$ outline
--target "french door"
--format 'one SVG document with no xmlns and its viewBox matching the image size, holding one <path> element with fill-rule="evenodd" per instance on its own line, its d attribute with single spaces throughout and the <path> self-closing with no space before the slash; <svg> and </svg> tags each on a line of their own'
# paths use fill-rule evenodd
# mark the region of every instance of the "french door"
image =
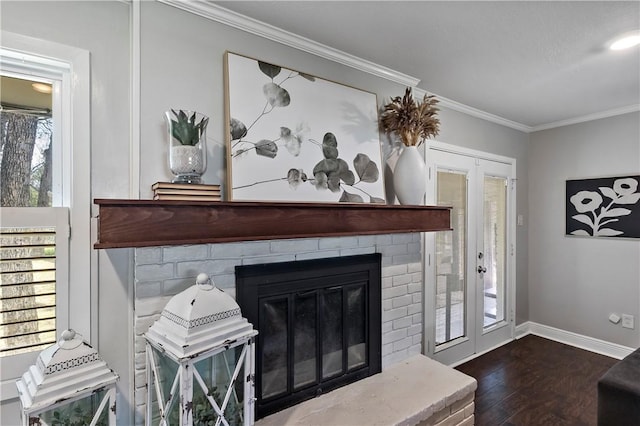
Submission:
<svg viewBox="0 0 640 426">
<path fill-rule="evenodd" d="M 511 339 L 514 331 L 513 288 L 515 249 L 514 244 L 515 160 L 463 149 L 451 153 L 445 144 L 433 144 L 428 151 L 429 180 L 427 194 L 427 204 L 452 205 L 452 230 L 428 234 L 426 238 L 425 262 L 426 268 L 425 334 L 426 352 L 437 360 L 450 365 L 499 345 Z"/>
</svg>

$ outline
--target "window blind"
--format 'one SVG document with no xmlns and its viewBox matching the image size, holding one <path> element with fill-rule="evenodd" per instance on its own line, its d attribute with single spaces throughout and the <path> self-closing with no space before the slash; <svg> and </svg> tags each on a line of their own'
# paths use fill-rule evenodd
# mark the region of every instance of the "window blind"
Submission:
<svg viewBox="0 0 640 426">
<path fill-rule="evenodd" d="M 44 349 L 56 341 L 56 238 L 55 227 L 24 227 L 20 228 L 0 228 L 0 358 Z"/>
</svg>

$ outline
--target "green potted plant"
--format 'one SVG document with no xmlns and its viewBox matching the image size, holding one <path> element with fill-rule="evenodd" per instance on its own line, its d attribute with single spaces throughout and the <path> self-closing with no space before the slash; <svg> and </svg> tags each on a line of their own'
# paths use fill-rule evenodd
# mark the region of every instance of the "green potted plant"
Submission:
<svg viewBox="0 0 640 426">
<path fill-rule="evenodd" d="M 187 183 L 202 183 L 201 177 L 206 170 L 206 127 L 210 118 L 194 111 L 170 109 L 165 114 L 168 127 L 169 143 L 169 166 L 171 171 L 175 176 L 172 182 Z"/>
<path fill-rule="evenodd" d="M 439 102 L 434 96 L 425 94 L 422 101 L 414 101 L 411 88 L 407 88 L 403 97 L 398 96 L 391 99 L 391 102 L 384 106 L 379 121 L 381 130 L 390 135 L 397 134 L 404 146 L 396 164 L 393 179 L 395 192 L 401 204 L 422 204 L 426 187 L 425 176 L 425 164 L 421 154 L 416 148 L 427 139 L 438 135 L 440 122 L 437 116 L 439 110 L 435 105 Z"/>
</svg>

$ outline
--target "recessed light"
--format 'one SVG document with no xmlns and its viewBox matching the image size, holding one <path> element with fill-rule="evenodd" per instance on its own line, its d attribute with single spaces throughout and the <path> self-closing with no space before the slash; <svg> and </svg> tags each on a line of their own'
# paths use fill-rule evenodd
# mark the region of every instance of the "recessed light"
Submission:
<svg viewBox="0 0 640 426">
<path fill-rule="evenodd" d="M 52 87 L 50 84 L 40 83 L 32 83 L 32 88 L 36 91 L 41 93 L 50 94 L 52 93 Z"/>
<path fill-rule="evenodd" d="M 608 47 L 612 50 L 622 50 L 630 48 L 640 44 L 640 33 L 634 33 L 632 34 L 628 34 L 621 37 L 617 39 Z"/>
</svg>

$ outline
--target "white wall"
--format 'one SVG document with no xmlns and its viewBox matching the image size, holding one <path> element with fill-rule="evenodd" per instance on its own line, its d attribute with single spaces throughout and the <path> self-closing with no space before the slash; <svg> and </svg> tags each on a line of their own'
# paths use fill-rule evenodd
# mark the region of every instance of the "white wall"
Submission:
<svg viewBox="0 0 640 426">
<path fill-rule="evenodd" d="M 640 173 L 640 113 L 632 113 L 619 116 L 534 133 L 531 137 L 530 149 L 529 202 L 530 232 L 529 243 L 529 317 L 531 321 L 634 348 L 640 346 L 640 240 L 570 237 L 565 237 L 565 180 L 570 179 L 629 175 Z M 611 312 L 633 314 L 636 318 L 636 328 L 632 331 L 610 323 L 607 318 Z"/>
<path fill-rule="evenodd" d="M 130 5 L 122 2 L 75 2 L 35 2 L 1 1 L 0 6 L 0 26 L 3 30 L 84 49 L 90 51 L 91 73 L 91 140 L 79 143 L 91 143 L 91 179 L 92 197 L 129 198 L 129 170 L 130 109 L 129 86 L 129 13 Z M 125 256 L 130 250 L 99 251 L 99 264 L 92 273 L 100 275 L 96 294 L 91 295 L 98 303 L 96 317 L 100 319 L 97 336 L 91 336 L 91 342 L 108 364 L 120 375 L 118 407 L 121 424 L 127 424 L 130 364 L 128 358 L 130 343 L 129 326 L 127 311 L 132 304 L 128 290 L 130 280 L 129 259 Z M 0 425 L 13 425 L 19 422 L 18 412 L 20 403 L 16 399 L 1 405 Z"/>
<path fill-rule="evenodd" d="M 170 108 L 194 109 L 211 117 L 207 133 L 209 145 L 208 169 L 203 179 L 208 183 L 224 183 L 225 175 L 224 160 L 224 111 L 223 54 L 228 51 L 259 59 L 375 93 L 379 103 L 402 92 L 404 88 L 399 85 L 340 64 L 288 47 L 165 5 L 153 2 L 141 2 L 141 65 L 142 81 L 141 104 L 141 198 L 148 198 L 152 195 L 151 186 L 155 181 L 170 179 L 171 175 L 166 164 L 167 150 L 163 113 Z"/>
<path fill-rule="evenodd" d="M 211 117 L 208 134 L 209 144 L 209 167 L 204 177 L 206 182 L 223 184 L 225 175 L 223 119 L 224 113 L 223 55 L 226 50 L 284 66 L 375 93 L 379 104 L 383 105 L 392 97 L 403 93 L 403 86 L 356 70 L 255 36 L 164 5 L 150 2 L 142 2 L 142 36 L 141 57 L 142 79 L 141 120 L 142 134 L 141 171 L 141 198 L 150 198 L 152 193 L 150 187 L 156 181 L 170 178 L 166 163 L 167 147 L 165 142 L 163 114 L 169 107 L 195 109 Z M 440 141 L 517 159 L 517 212 L 527 216 L 528 134 L 451 110 L 442 107 L 441 116 L 441 134 L 436 138 Z M 527 277 L 527 220 L 525 225 L 517 228 L 517 286 L 516 317 L 518 324 L 528 320 Z M 383 156 L 395 150 L 383 136 Z M 387 188 L 387 195 L 393 196 L 392 188 Z"/>
<path fill-rule="evenodd" d="M 140 198 L 151 198 L 151 183 L 170 178 L 166 160 L 167 150 L 162 113 L 170 107 L 195 109 L 212 117 L 209 127 L 209 167 L 204 180 L 211 183 L 224 183 L 224 115 L 223 54 L 227 50 L 278 64 L 375 93 L 380 105 L 403 92 L 405 88 L 400 85 L 324 59 L 261 38 L 155 2 L 141 1 L 141 96 L 140 101 L 141 127 L 132 131 L 140 133 Z M 131 100 L 130 95 L 130 30 L 131 4 L 119 1 L 54 1 L 32 2 L 2 0 L 1 4 L 1 29 L 89 50 L 91 54 L 91 121 L 92 193 L 92 198 L 128 198 L 131 180 L 139 177 L 130 175 Z M 132 384 L 133 324 L 128 311 L 133 308 L 132 271 L 133 249 L 98 250 L 97 286 L 98 292 L 98 336 L 92 342 L 112 368 L 120 374 L 118 410 L 120 424 L 130 424 L 132 420 Z M 518 159 L 518 211 L 527 214 L 527 134 L 444 109 L 441 115 L 441 141 L 512 157 Z M 518 323 L 527 320 L 526 227 L 518 228 Z M 1 424 L 15 424 L 17 404 L 2 404 Z M 387 153 L 394 148 L 385 142 L 382 152 Z"/>
</svg>

